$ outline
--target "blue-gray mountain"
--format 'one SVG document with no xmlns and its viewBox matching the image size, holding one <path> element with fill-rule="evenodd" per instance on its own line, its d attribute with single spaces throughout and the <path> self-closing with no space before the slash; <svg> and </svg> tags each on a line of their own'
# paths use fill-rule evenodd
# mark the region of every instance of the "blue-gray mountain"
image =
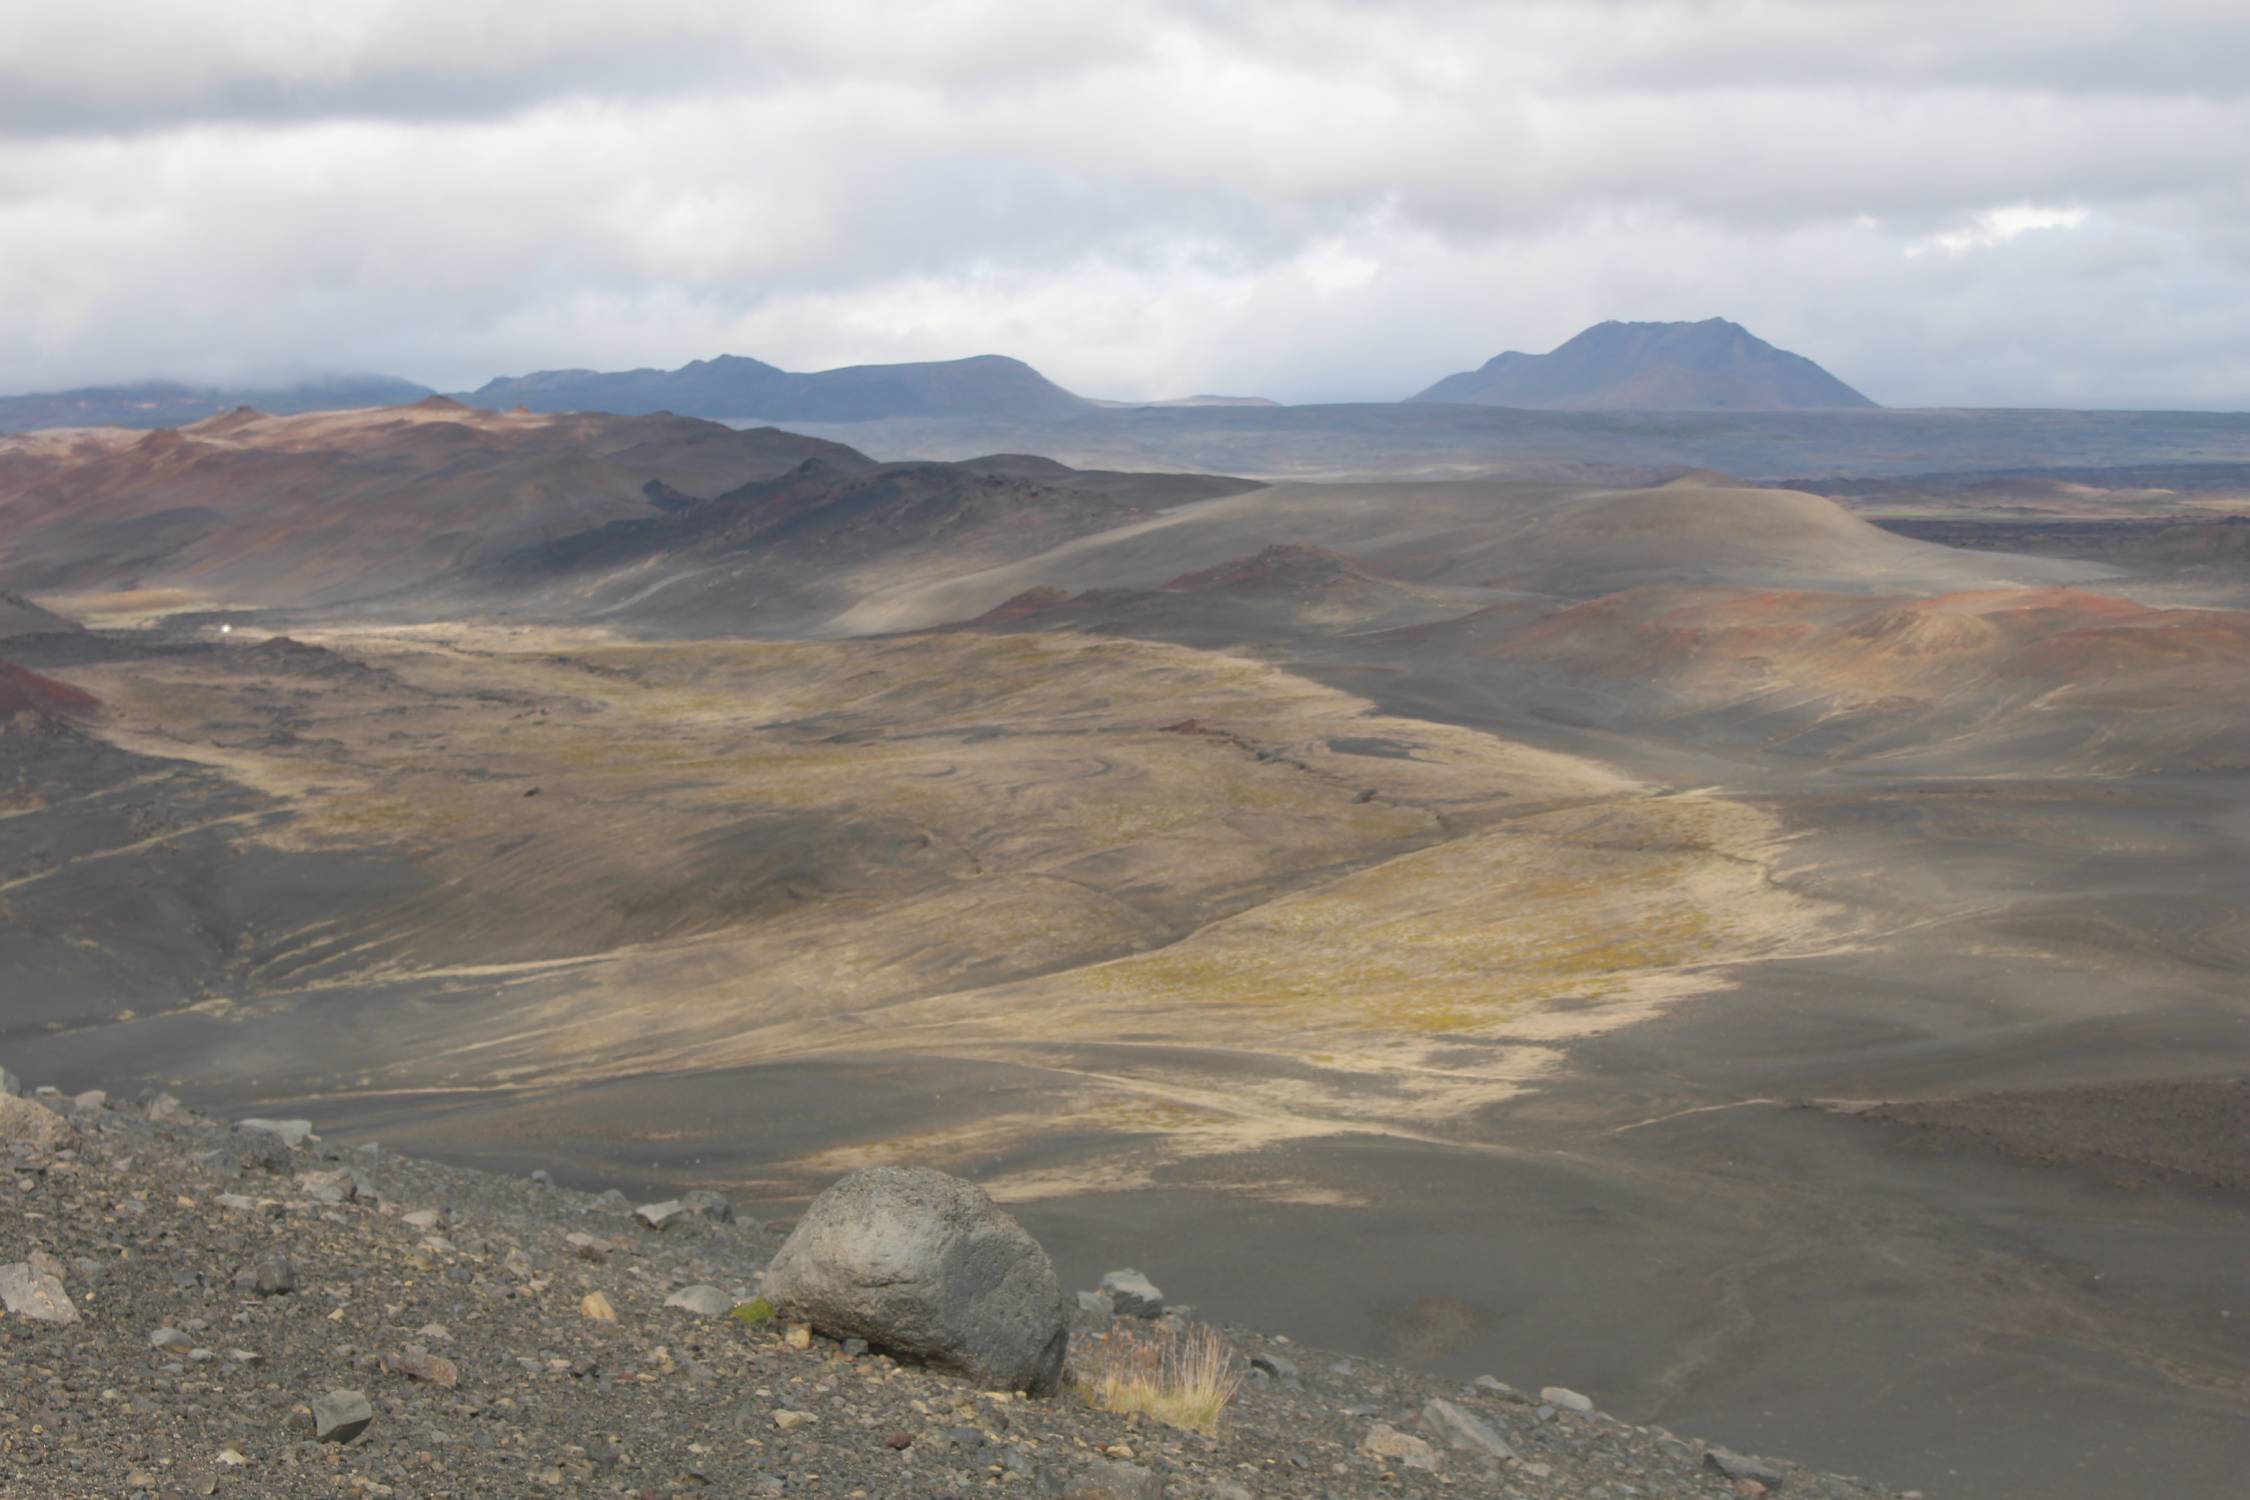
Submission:
<svg viewBox="0 0 2250 1500">
<path fill-rule="evenodd" d="M 847 421 L 902 417 L 1038 420 L 1072 417 L 1094 409 L 1093 404 L 1052 383 L 1029 365 L 1007 356 L 985 355 L 950 361 L 853 366 L 812 373 L 790 372 L 752 358 L 724 355 L 669 371 L 646 369 L 617 372 L 562 370 L 495 379 L 463 398 L 491 410 L 522 406 L 537 412 L 588 411 L 635 414 L 663 411 L 718 420 Z"/>
<path fill-rule="evenodd" d="M 1449 375 L 1410 400 L 1560 410 L 1677 411 L 1871 408 L 1876 404 L 1806 357 L 1770 345 L 1731 321 L 1714 317 L 1700 322 L 1600 322 L 1545 355 L 1503 352 L 1477 370 Z"/>
<path fill-rule="evenodd" d="M 244 405 L 279 415 L 325 410 L 404 405 L 431 394 L 430 387 L 384 375 L 344 375 L 284 386 L 242 387 L 206 387 L 159 381 L 0 397 L 0 432 L 66 427 L 158 428 L 184 426 Z"/>
</svg>

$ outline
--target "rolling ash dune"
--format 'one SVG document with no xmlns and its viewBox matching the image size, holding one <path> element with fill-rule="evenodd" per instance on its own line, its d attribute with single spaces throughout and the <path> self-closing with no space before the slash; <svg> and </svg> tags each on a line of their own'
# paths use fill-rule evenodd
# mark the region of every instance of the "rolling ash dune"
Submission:
<svg viewBox="0 0 2250 1500">
<path fill-rule="evenodd" d="M 1564 719 L 1724 736 L 1744 745 L 1833 759 L 1974 754 L 1973 765 L 2048 771 L 2218 770 L 2250 767 L 2250 709 L 2236 690 L 2250 656 L 2250 615 L 2227 611 L 2163 610 L 2072 589 L 2024 589 L 1873 599 L 1833 593 L 1639 590 L 1599 598 L 1534 619 L 1507 609 L 1410 631 L 1391 645 L 1402 661 L 1422 655 L 1483 664 L 1504 675 L 1519 696 Z"/>
<path fill-rule="evenodd" d="M 1277 543 L 1254 554 L 1181 575 L 1156 588 L 1096 587 L 1074 593 L 1051 586 L 1028 588 L 967 623 L 971 628 L 1058 631 L 1091 631 L 1200 645 L 1282 643 L 1362 633 L 1455 618 L 1465 613 L 1494 607 L 1495 590 L 1414 584 L 1373 573 L 1350 558 L 1323 548 Z"/>
<path fill-rule="evenodd" d="M 1344 553 L 1365 569 L 1405 584 L 1582 598 L 1650 584 L 1948 591 L 2008 584 L 2077 582 L 2104 575 L 2099 565 L 2064 560 L 1968 553 L 1892 535 L 1818 496 L 1685 479 L 1648 490 L 1480 482 L 1374 485 L 1276 485 L 1173 508 L 1165 514 L 1068 542 L 1015 562 L 941 582 L 875 592 L 836 622 L 850 630 L 902 629 L 976 617 L 1029 589 L 1160 588 L 1177 577 L 1253 555 L 1278 542 Z"/>
</svg>

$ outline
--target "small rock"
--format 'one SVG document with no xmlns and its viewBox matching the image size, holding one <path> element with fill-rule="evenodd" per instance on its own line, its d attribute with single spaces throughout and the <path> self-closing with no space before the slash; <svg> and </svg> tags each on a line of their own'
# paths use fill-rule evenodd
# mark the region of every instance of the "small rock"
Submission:
<svg viewBox="0 0 2250 1500">
<path fill-rule="evenodd" d="M 385 1357 L 382 1364 L 392 1373 L 449 1389 L 458 1384 L 458 1369 L 451 1360 L 431 1353 L 422 1345 L 409 1345 L 398 1355 Z"/>
<path fill-rule="evenodd" d="M 1787 1476 L 1785 1469 L 1769 1460 L 1737 1453 L 1724 1447 L 1714 1445 L 1705 1451 L 1704 1464 L 1732 1481 L 1751 1480 L 1769 1489 L 1781 1486 Z"/>
<path fill-rule="evenodd" d="M 550 1173 L 544 1169 L 536 1169 L 529 1174 L 529 1180 L 535 1184 L 544 1185 L 551 1185 L 553 1179 Z"/>
<path fill-rule="evenodd" d="M 148 1341 L 151 1348 L 172 1352 L 185 1352 L 193 1346 L 193 1342 L 187 1334 L 170 1327 L 160 1327 L 151 1334 Z"/>
<path fill-rule="evenodd" d="M 614 1323 L 618 1321 L 618 1315 L 613 1305 L 603 1292 L 597 1290 L 587 1293 L 580 1303 L 580 1315 L 587 1319 L 600 1322 Z"/>
<path fill-rule="evenodd" d="M 665 1307 L 684 1310 L 701 1317 L 721 1317 L 729 1313 L 736 1304 L 736 1299 L 714 1286 L 707 1284 L 697 1284 L 677 1290 L 665 1299 Z"/>
<path fill-rule="evenodd" d="M 1153 1282 L 1139 1271 L 1128 1268 L 1110 1272 L 1102 1278 L 1101 1290 L 1109 1296 L 1116 1315 L 1152 1319 L 1163 1313 L 1165 1306 L 1163 1295 Z"/>
<path fill-rule="evenodd" d="M 712 1222 L 732 1223 L 736 1215 L 730 1199 L 712 1190 L 696 1189 L 683 1194 L 679 1201 L 686 1212 Z"/>
<path fill-rule="evenodd" d="M 430 1208 L 412 1211 L 402 1216 L 402 1222 L 409 1227 L 426 1231 L 432 1231 L 448 1227 L 449 1221 L 447 1214 L 441 1209 Z"/>
<path fill-rule="evenodd" d="M 1299 1370 L 1294 1361 L 1285 1356 L 1269 1352 L 1253 1353 L 1250 1361 L 1252 1368 L 1262 1370 L 1275 1379 L 1286 1380 L 1295 1380 L 1299 1378 Z"/>
<path fill-rule="evenodd" d="M 1513 1461 L 1519 1456 L 1502 1435 L 1481 1417 L 1453 1403 L 1440 1398 L 1431 1398 L 1423 1405 L 1422 1416 L 1425 1427 L 1455 1449 L 1476 1452 L 1503 1462 Z"/>
<path fill-rule="evenodd" d="M 312 1405 L 316 1441 L 348 1444 L 361 1435 L 372 1422 L 373 1410 L 366 1397 L 357 1391 L 335 1390 L 315 1399 Z"/>
<path fill-rule="evenodd" d="M 77 1322 L 78 1314 L 59 1279 L 36 1271 L 27 1261 L 0 1265 L 0 1303 L 9 1315 L 52 1324 L 67 1325 Z"/>
<path fill-rule="evenodd" d="M 1090 1468 L 1066 1482 L 1062 1500 L 1163 1500 L 1164 1486 L 1161 1477 L 1148 1469 L 1129 1463 L 1095 1460 Z"/>
<path fill-rule="evenodd" d="M 81 1112 L 93 1112 L 106 1108 L 108 1100 L 106 1091 L 94 1089 L 81 1092 L 70 1099 L 70 1106 L 75 1110 Z"/>
<path fill-rule="evenodd" d="M 303 1145 L 312 1135 L 312 1124 L 308 1119 L 280 1120 L 254 1118 L 237 1121 L 235 1129 L 240 1132 L 268 1134 L 278 1139 L 287 1147 L 293 1150 Z"/>
<path fill-rule="evenodd" d="M 581 1231 L 573 1231 L 565 1235 L 565 1241 L 573 1247 L 579 1258 L 595 1262 L 605 1260 L 611 1246 L 608 1241 Z"/>
<path fill-rule="evenodd" d="M 1529 1398 L 1507 1383 L 1489 1374 L 1481 1374 L 1472 1383 L 1476 1389 L 1490 1393 L 1505 1401 L 1527 1405 L 1532 1404 Z"/>
<path fill-rule="evenodd" d="M 1594 1403 L 1586 1396 L 1568 1388 L 1550 1386 L 1542 1388 L 1540 1393 L 1542 1401 L 1556 1408 L 1582 1414 L 1591 1414 L 1595 1409 Z"/>
<path fill-rule="evenodd" d="M 809 1324 L 800 1322 L 791 1324 L 785 1329 L 784 1340 L 789 1347 L 800 1350 L 810 1349 L 813 1330 Z"/>
<path fill-rule="evenodd" d="M 299 1189 L 317 1202 L 338 1204 L 352 1200 L 356 1195 L 357 1188 L 355 1179 L 347 1171 L 312 1171 L 298 1173 L 295 1180 Z"/>
<path fill-rule="evenodd" d="M 0 1148 L 19 1144 L 50 1152 L 68 1147 L 76 1138 L 76 1131 L 63 1117 L 43 1104 L 12 1095 L 0 1095 Z"/>
<path fill-rule="evenodd" d="M 651 1230 L 662 1231 L 686 1217 L 688 1211 L 680 1200 L 676 1199 L 642 1205 L 633 1210 L 633 1216 Z"/>
<path fill-rule="evenodd" d="M 1438 1466 L 1438 1457 L 1431 1445 L 1421 1438 L 1399 1431 L 1387 1424 L 1377 1423 L 1360 1443 L 1360 1451 L 1369 1456 L 1400 1462 L 1411 1468 L 1434 1472 Z"/>
<path fill-rule="evenodd" d="M 238 1131 L 232 1142 L 232 1154 L 238 1166 L 244 1171 L 255 1170 L 279 1175 L 289 1172 L 293 1164 L 291 1150 L 279 1136 L 269 1132 L 257 1130 Z"/>
<path fill-rule="evenodd" d="M 153 1123 L 172 1123 L 191 1119 L 192 1112 L 175 1097 L 165 1092 L 159 1092 L 145 1107 L 145 1117 Z"/>
<path fill-rule="evenodd" d="M 789 1431 L 811 1420 L 807 1414 L 799 1411 L 783 1409 L 772 1412 L 772 1420 L 775 1427 L 783 1431 Z"/>
<path fill-rule="evenodd" d="M 296 1292 L 299 1282 L 298 1273 L 293 1263 L 285 1258 L 274 1258 L 259 1262 L 248 1274 L 251 1290 L 260 1297 L 283 1295 Z"/>
</svg>

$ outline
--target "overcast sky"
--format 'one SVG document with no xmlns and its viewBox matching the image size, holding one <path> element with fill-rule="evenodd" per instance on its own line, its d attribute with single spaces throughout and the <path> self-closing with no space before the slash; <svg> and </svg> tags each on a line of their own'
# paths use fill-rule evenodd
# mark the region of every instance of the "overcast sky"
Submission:
<svg viewBox="0 0 2250 1500">
<path fill-rule="evenodd" d="M 1212 391 L 1299 400 L 1394 399 L 1509 347 L 1542 351 L 1597 320 L 1732 317 L 1890 404 L 2250 404 L 2250 4 L 1822 0 L 1818 3 L 1445 3 L 927 0 L 756 5 L 734 0 L 7 0 L 0 32 L 0 391 L 164 375 L 218 378 L 375 369 L 454 389 L 538 367 L 664 365 L 731 351 L 794 368 L 1011 352 L 1084 394 L 1139 398 Z"/>
</svg>

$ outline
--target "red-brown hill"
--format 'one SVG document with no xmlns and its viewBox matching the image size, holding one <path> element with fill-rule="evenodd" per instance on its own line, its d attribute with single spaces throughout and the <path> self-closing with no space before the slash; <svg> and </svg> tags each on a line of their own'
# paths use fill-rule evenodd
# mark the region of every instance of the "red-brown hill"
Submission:
<svg viewBox="0 0 2250 1500">
<path fill-rule="evenodd" d="M 0 723 L 12 721 L 19 715 L 29 715 L 42 720 L 88 718 L 100 710 L 100 700 L 79 689 L 0 658 Z"/>
<path fill-rule="evenodd" d="M 664 414 L 631 417 L 484 412 L 436 398 L 408 407 L 284 416 L 237 410 L 182 429 L 66 431 L 0 439 L 0 585 L 47 591 L 182 587 L 227 603 L 290 605 L 375 594 L 609 521 L 654 514 L 653 494 L 712 495 L 790 471 L 811 458 L 851 472 L 873 465 L 851 448 L 769 429 L 741 430 Z"/>
</svg>

